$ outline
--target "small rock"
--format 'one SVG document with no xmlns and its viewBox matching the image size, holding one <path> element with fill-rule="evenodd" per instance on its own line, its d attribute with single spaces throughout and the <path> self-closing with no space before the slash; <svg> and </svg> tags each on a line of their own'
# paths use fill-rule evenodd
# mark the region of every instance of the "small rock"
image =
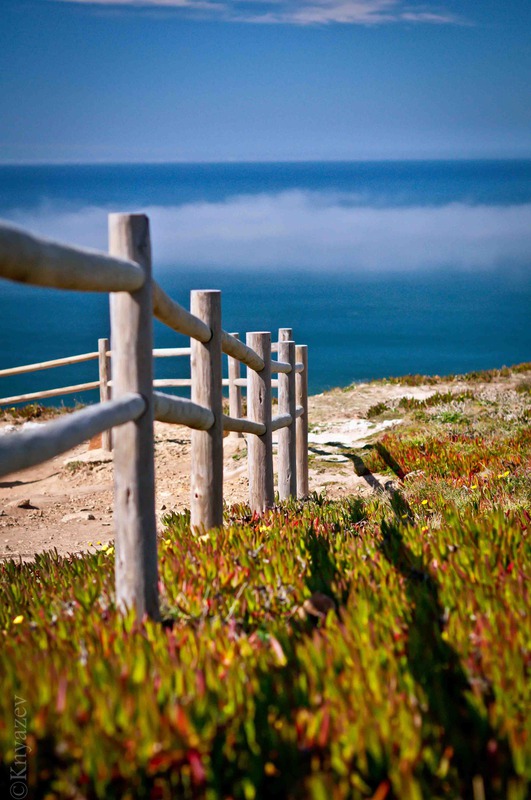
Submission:
<svg viewBox="0 0 531 800">
<path fill-rule="evenodd" d="M 62 517 L 61 522 L 65 523 L 75 521 L 80 521 L 95 520 L 95 516 L 93 514 L 85 512 L 77 512 L 75 513 L 68 514 Z"/>
<path fill-rule="evenodd" d="M 21 499 L 12 501 L 6 504 L 6 508 L 10 508 L 33 509 L 38 509 L 38 507 L 32 504 L 29 499 Z"/>
</svg>

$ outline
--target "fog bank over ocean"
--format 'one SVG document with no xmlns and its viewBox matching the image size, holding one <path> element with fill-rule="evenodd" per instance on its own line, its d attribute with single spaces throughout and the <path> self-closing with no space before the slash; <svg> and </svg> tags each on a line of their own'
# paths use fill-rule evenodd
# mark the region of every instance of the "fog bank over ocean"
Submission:
<svg viewBox="0 0 531 800">
<path fill-rule="evenodd" d="M 143 211 L 151 217 L 155 273 L 166 290 L 186 305 L 191 288 L 222 288 L 225 328 L 232 330 L 272 329 L 291 324 L 298 340 L 310 344 L 312 391 L 365 378 L 412 372 L 460 372 L 531 359 L 531 162 L 463 162 L 405 162 L 342 164 L 260 164 L 0 167 L 0 216 L 44 236 L 99 249 L 107 248 L 107 213 L 114 211 Z M 93 350 L 97 338 L 108 333 L 107 298 L 69 294 L 66 304 L 59 293 L 2 283 L 0 290 L 0 339 L 3 367 Z M 75 371 L 3 380 L 0 395 L 92 379 L 91 365 L 79 366 Z M 177 336 L 156 325 L 157 345 L 174 345 Z M 157 364 L 159 375 L 183 375 L 184 364 Z"/>
<path fill-rule="evenodd" d="M 295 190 L 276 194 L 238 195 L 221 202 L 199 202 L 173 206 L 147 206 L 142 209 L 151 219 L 154 263 L 157 272 L 191 266 L 248 269 L 264 268 L 305 270 L 392 271 L 426 270 L 448 267 L 455 269 L 526 268 L 531 250 L 531 204 L 511 205 L 478 205 L 456 202 L 441 206 L 374 207 L 359 205 L 356 196 Z M 19 225 L 49 237 L 99 249 L 107 248 L 107 215 L 114 207 L 67 208 L 48 200 L 36 209 L 12 209 L 9 217 Z"/>
</svg>

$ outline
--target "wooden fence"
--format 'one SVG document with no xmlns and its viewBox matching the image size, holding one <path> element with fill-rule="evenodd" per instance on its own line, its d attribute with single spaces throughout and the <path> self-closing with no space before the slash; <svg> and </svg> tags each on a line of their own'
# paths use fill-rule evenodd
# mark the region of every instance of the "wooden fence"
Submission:
<svg viewBox="0 0 531 800">
<path fill-rule="evenodd" d="M 0 476 L 41 463 L 101 433 L 106 447 L 110 447 L 109 431 L 113 428 L 115 549 L 117 604 L 123 609 L 135 607 L 139 614 L 159 618 L 154 472 L 154 419 L 192 428 L 191 501 L 191 524 L 194 531 L 223 525 L 223 431 L 247 435 L 250 508 L 261 513 L 274 504 L 274 485 L 272 433 L 278 430 L 278 492 L 281 499 L 308 494 L 307 346 L 292 342 L 290 329 L 281 329 L 277 347 L 278 360 L 273 360 L 270 332 L 248 332 L 245 343 L 222 329 L 220 291 L 192 291 L 190 312 L 172 300 L 152 278 L 149 219 L 143 214 L 110 214 L 109 219 L 110 254 L 80 249 L 37 238 L 10 225 L 0 224 L 0 277 L 28 284 L 64 289 L 110 293 L 111 319 L 111 350 L 107 340 L 100 340 L 98 352 L 0 371 L 0 376 L 98 358 L 101 378 L 96 382 L 3 399 L 9 403 L 100 387 L 100 402 L 34 429 L 6 435 L 0 441 Z M 153 314 L 170 328 L 191 338 L 191 348 L 173 348 L 173 355 L 191 355 L 191 380 L 153 381 L 153 357 L 168 354 L 153 349 Z M 154 391 L 154 384 L 191 385 L 191 401 Z M 278 415 L 272 416 L 271 388 L 278 385 Z M 229 416 L 222 413 L 223 385 L 229 386 Z M 222 380 L 222 353 L 229 355 L 229 378 Z M 242 386 L 247 389 L 247 417 L 242 417 Z M 241 363 L 247 367 L 247 379 L 241 378 Z"/>
<path fill-rule="evenodd" d="M 106 338 L 99 338 L 98 343 L 98 350 L 66 357 L 8 368 L 0 370 L 0 378 L 9 377 L 84 363 L 94 360 L 98 360 L 98 380 L 57 387 L 0 398 L 0 407 L 32 402 L 53 397 L 61 397 L 68 394 L 78 394 L 98 389 L 101 402 L 111 399 L 112 378 L 110 341 Z M 247 380 L 240 377 L 240 362 L 236 359 L 228 357 L 228 377 L 222 380 L 223 387 L 228 387 L 229 397 L 229 412 L 232 417 L 242 417 L 242 388 L 247 386 Z M 152 354 L 153 358 L 191 357 L 191 347 L 167 347 L 153 349 Z M 192 384 L 191 378 L 161 378 L 153 380 L 153 387 L 189 388 Z M 102 448 L 107 451 L 112 451 L 111 431 L 109 430 L 102 433 Z M 279 342 L 292 340 L 292 328 L 282 328 L 278 330 Z M 297 362 L 296 372 L 302 372 L 303 362 Z M 278 343 L 272 343 L 271 352 L 278 352 Z M 278 379 L 271 379 L 272 388 L 278 388 Z M 231 432 L 229 436 L 242 437 L 242 432 Z M 239 338 L 239 333 L 232 333 L 233 337 Z"/>
</svg>

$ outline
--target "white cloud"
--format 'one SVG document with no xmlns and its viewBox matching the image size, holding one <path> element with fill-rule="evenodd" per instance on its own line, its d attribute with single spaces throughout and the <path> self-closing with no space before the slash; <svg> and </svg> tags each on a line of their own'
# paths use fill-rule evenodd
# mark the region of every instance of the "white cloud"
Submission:
<svg viewBox="0 0 531 800">
<path fill-rule="evenodd" d="M 50 0 L 53 2 L 71 3 L 87 5 L 114 7 L 118 7 L 162 9 L 172 9 L 188 11 L 208 12 L 217 14 L 226 12 L 226 4 L 217 0 Z"/>
<path fill-rule="evenodd" d="M 442 24 L 460 22 L 455 15 L 441 11 L 437 13 L 428 12 L 424 6 L 415 9 L 401 0 L 312 0 L 308 2 L 292 2 L 288 0 L 279 4 L 277 9 L 254 15 L 241 15 L 242 21 L 260 23 L 284 23 L 302 25 L 328 24 L 332 23 L 370 25 L 404 21 Z"/>
<path fill-rule="evenodd" d="M 504 206 L 471 205 L 455 203 L 437 207 L 393 207 L 377 208 L 347 202 L 345 197 L 301 191 L 234 197 L 218 203 L 195 203 L 172 207 L 155 206 L 143 209 L 151 218 L 155 269 L 190 267 L 246 268 L 370 271 L 412 271 L 451 267 L 465 270 L 515 266 L 526 271 L 531 269 L 531 204 Z M 9 215 L 13 221 L 41 235 L 89 247 L 106 248 L 107 211 L 116 209 L 99 208 L 69 209 L 46 205 L 35 211 L 20 210 Z"/>
<path fill-rule="evenodd" d="M 51 0 L 58 2 L 115 7 L 122 6 L 181 10 L 189 13 L 198 12 L 231 21 L 260 24 L 289 24 L 302 26 L 319 25 L 335 23 L 345 24 L 371 25 L 402 22 L 433 24 L 463 24 L 463 19 L 448 11 L 442 6 L 435 9 L 426 3 L 420 3 L 416 0 L 355 0 Z"/>
</svg>

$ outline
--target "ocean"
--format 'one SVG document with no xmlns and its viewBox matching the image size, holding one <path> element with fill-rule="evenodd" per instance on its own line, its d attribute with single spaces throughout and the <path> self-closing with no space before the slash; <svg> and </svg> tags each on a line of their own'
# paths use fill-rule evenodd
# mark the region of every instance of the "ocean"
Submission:
<svg viewBox="0 0 531 800">
<path fill-rule="evenodd" d="M 106 250 L 108 212 L 145 211 L 151 219 L 155 278 L 174 299 L 188 306 L 190 289 L 221 288 L 225 331 L 271 330 L 275 339 L 278 327 L 293 327 L 295 340 L 309 345 L 309 384 L 312 393 L 362 380 L 410 373 L 449 374 L 531 361 L 531 161 L 442 161 L 434 162 L 403 162 L 41 166 L 0 166 L 0 217 L 46 237 Z M 109 336 L 108 297 L 38 289 L 0 281 L 0 369 L 96 350 L 98 337 Z M 0 397 L 98 379 L 96 361 L 74 366 L 0 379 Z M 190 373 L 184 359 L 157 359 L 155 377 L 183 377 Z M 156 346 L 182 346 L 186 340 L 155 322 Z M 95 400 L 94 392 L 47 401 L 51 403 Z"/>
</svg>

